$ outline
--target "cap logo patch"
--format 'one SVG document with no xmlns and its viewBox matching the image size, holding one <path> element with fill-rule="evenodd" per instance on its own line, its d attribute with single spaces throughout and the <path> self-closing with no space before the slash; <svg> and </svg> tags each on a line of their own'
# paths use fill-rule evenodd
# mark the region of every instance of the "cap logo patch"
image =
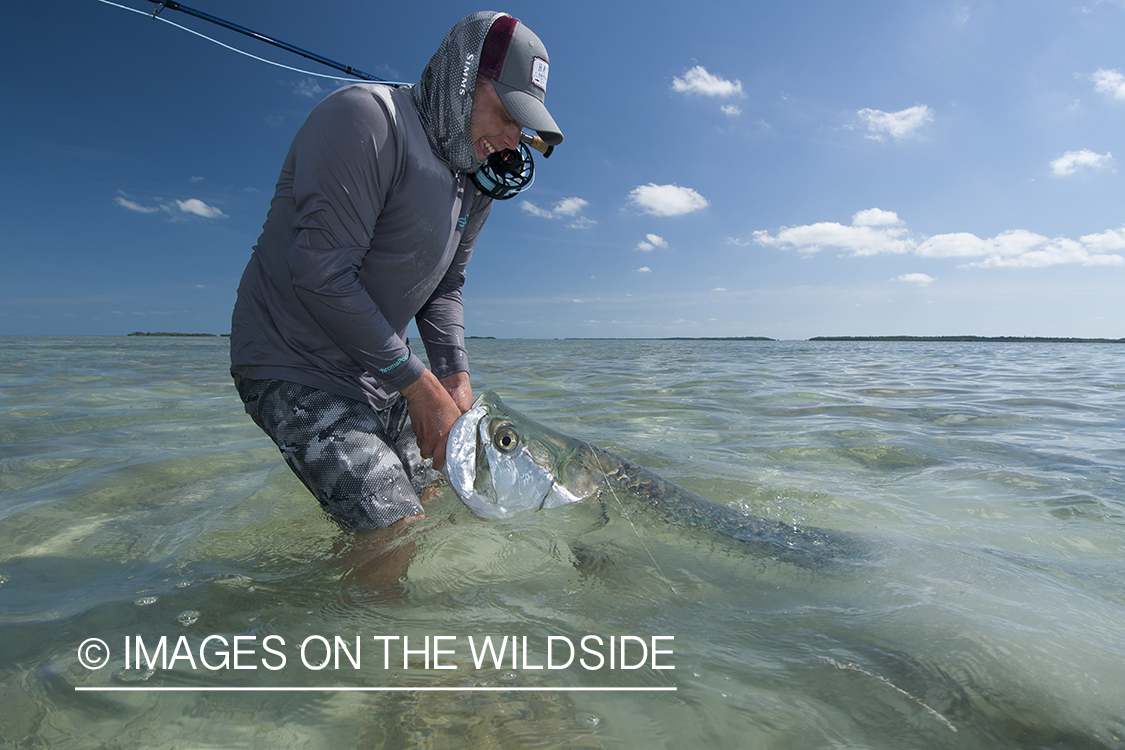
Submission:
<svg viewBox="0 0 1125 750">
<path fill-rule="evenodd" d="M 548 78 L 549 66 L 547 61 L 539 57 L 534 57 L 532 62 L 531 77 L 531 83 L 545 92 Z"/>
</svg>

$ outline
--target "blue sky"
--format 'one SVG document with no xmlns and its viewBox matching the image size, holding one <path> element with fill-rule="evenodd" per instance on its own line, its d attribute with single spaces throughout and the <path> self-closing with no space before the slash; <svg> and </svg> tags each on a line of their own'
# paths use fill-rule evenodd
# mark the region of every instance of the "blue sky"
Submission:
<svg viewBox="0 0 1125 750">
<path fill-rule="evenodd" d="M 567 138 L 549 160 L 538 159 L 533 188 L 496 206 L 476 250 L 465 291 L 468 335 L 529 338 L 689 336 L 948 335 L 1125 337 L 1125 44 L 1125 3 L 1120 0 L 950 2 L 612 3 L 402 3 L 191 0 L 188 5 L 391 80 L 414 81 L 449 25 L 485 6 L 510 12 L 539 34 L 552 56 L 547 102 Z M 91 0 L 17 1 L 8 4 L 0 31 L 3 90 L 0 237 L 0 334 L 121 334 L 136 330 L 226 333 L 239 276 L 263 222 L 278 171 L 293 134 L 311 108 L 340 82 L 266 65 L 157 20 Z M 285 65 L 327 75 L 333 70 L 167 9 L 161 17 Z M 150 1 L 120 0 L 121 4 L 151 14 Z"/>
</svg>

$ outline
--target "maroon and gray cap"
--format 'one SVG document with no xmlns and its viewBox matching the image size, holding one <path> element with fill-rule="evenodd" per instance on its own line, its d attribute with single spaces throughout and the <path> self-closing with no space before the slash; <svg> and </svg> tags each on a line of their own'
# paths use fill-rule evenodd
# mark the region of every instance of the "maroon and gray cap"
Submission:
<svg viewBox="0 0 1125 750">
<path fill-rule="evenodd" d="M 563 136 L 544 104 L 549 65 L 546 49 L 538 37 L 517 19 L 504 15 L 496 16 L 490 27 L 481 51 L 478 73 L 491 79 L 496 90 L 509 114 L 522 125 L 535 131 L 548 145 L 556 145 L 562 142 Z"/>
</svg>

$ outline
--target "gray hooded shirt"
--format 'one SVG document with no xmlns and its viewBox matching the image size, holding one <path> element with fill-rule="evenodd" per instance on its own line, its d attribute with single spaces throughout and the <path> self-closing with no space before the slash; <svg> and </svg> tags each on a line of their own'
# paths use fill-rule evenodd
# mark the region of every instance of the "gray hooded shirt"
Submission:
<svg viewBox="0 0 1125 750">
<path fill-rule="evenodd" d="M 231 371 L 238 378 L 287 380 L 383 406 L 402 388 L 420 378 L 425 366 L 406 344 L 406 328 L 414 317 L 436 377 L 467 371 L 461 293 L 465 268 L 493 201 L 478 193 L 466 173 L 478 168 L 469 127 L 477 57 L 495 13 L 479 13 L 464 19 L 450 31 L 415 87 L 397 89 L 381 84 L 352 84 L 332 93 L 314 109 L 298 132 L 285 160 L 263 230 L 241 280 L 232 320 Z"/>
</svg>

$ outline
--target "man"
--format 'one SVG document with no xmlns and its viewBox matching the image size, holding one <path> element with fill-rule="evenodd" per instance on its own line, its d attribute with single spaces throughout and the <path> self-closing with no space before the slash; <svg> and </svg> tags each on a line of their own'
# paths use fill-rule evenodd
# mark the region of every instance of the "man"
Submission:
<svg viewBox="0 0 1125 750">
<path fill-rule="evenodd" d="M 241 280 L 232 320 L 231 371 L 248 413 L 277 444 L 289 465 L 338 524 L 361 532 L 422 516 L 420 493 L 443 466 L 447 431 L 472 402 L 465 348 L 461 291 L 467 263 L 493 202 L 474 187 L 471 176 L 491 153 L 517 147 L 523 126 L 534 129 L 551 146 L 562 141 L 562 134 L 543 104 L 549 61 L 539 37 L 506 13 L 479 12 L 462 19 L 448 32 L 415 87 L 395 88 L 379 84 L 353 84 L 333 93 L 314 109 L 296 135 L 284 163 L 263 230 Z M 408 348 L 406 328 L 415 318 L 431 368 Z"/>
</svg>

